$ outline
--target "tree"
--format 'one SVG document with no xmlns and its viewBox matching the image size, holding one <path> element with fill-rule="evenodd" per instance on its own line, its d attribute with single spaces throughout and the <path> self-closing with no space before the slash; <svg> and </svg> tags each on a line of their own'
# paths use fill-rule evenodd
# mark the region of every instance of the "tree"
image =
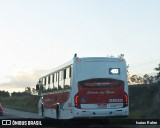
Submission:
<svg viewBox="0 0 160 128">
<path fill-rule="evenodd" d="M 153 76 L 149 76 L 149 84 L 153 84 L 154 82 L 154 77 Z"/>
<path fill-rule="evenodd" d="M 30 94 L 29 93 L 24 91 L 25 92 L 15 92 L 11 93 L 11 96 L 14 97 L 18 97 L 32 95 Z"/>
<path fill-rule="evenodd" d="M 31 88 L 30 87 L 26 87 L 25 90 L 25 92 L 29 93 L 30 95 L 31 93 Z"/>
<path fill-rule="evenodd" d="M 158 83 L 160 83 L 160 65 L 159 63 L 157 68 L 154 69 L 157 71 L 158 71 L 156 78 Z"/>
<path fill-rule="evenodd" d="M 149 84 L 149 76 L 150 75 L 146 74 L 143 76 L 144 84 Z"/>
<path fill-rule="evenodd" d="M 34 88 L 32 88 L 32 94 L 36 94 L 36 89 Z"/>
<path fill-rule="evenodd" d="M 138 76 L 137 75 L 133 75 L 130 77 L 131 81 L 132 82 L 137 83 L 137 80 Z"/>
<path fill-rule="evenodd" d="M 8 91 L 3 91 L 5 90 L 1 91 L 0 89 L 0 97 L 9 97 L 10 95 Z"/>
<path fill-rule="evenodd" d="M 138 77 L 137 78 L 137 83 L 142 84 L 144 83 L 144 81 L 142 77 L 140 76 Z"/>
<path fill-rule="evenodd" d="M 150 76 L 147 74 L 146 74 L 143 76 L 144 84 L 151 84 L 155 83 L 155 77 L 154 76 Z"/>
</svg>

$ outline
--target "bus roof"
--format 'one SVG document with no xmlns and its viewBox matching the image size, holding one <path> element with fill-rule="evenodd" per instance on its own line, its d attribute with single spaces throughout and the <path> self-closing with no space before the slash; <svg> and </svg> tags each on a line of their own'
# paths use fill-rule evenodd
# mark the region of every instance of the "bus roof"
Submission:
<svg viewBox="0 0 160 128">
<path fill-rule="evenodd" d="M 123 61 L 121 60 L 125 61 L 125 59 L 120 57 L 83 57 L 81 58 L 77 57 L 77 59 L 80 59 L 88 61 L 96 61 L 94 60 L 99 61 L 103 61 L 101 60 L 106 61 L 104 60 L 109 61 Z"/>
<path fill-rule="evenodd" d="M 116 62 L 121 61 L 125 61 L 125 59 L 121 57 L 74 57 L 75 59 L 79 59 L 90 62 L 95 61 L 103 61 L 101 60 L 106 61 L 113 61 L 115 62 L 118 61 Z M 69 61 L 51 70 L 47 73 L 43 74 L 40 78 L 50 75 L 54 72 L 55 72 L 68 66 L 73 64 L 74 59 L 73 59 Z"/>
</svg>

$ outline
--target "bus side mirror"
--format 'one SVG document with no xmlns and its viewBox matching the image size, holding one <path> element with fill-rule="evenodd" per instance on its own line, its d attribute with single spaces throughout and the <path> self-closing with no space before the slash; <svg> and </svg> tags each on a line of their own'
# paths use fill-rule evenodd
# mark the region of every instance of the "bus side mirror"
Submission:
<svg viewBox="0 0 160 128">
<path fill-rule="evenodd" d="M 39 88 L 39 84 L 36 85 L 36 89 L 38 92 Z"/>
</svg>

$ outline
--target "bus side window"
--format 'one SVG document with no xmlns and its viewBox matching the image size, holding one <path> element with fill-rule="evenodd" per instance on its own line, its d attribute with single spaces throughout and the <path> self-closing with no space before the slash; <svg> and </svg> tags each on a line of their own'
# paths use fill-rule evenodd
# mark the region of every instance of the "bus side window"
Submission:
<svg viewBox="0 0 160 128">
<path fill-rule="evenodd" d="M 63 78 L 65 81 L 66 77 L 66 69 L 64 69 L 63 74 Z"/>
<path fill-rule="evenodd" d="M 57 71 L 56 76 L 56 82 L 58 82 L 59 78 L 59 73 Z"/>
<path fill-rule="evenodd" d="M 71 65 L 69 68 L 69 77 L 71 78 L 72 77 L 71 74 Z"/>
<path fill-rule="evenodd" d="M 54 89 L 52 90 L 56 91 L 58 88 L 58 72 L 57 72 L 55 73 L 54 74 L 54 88 L 53 86 Z"/>
<path fill-rule="evenodd" d="M 46 88 L 46 77 L 43 77 L 42 80 L 42 84 L 43 92 L 45 92 Z"/>
<path fill-rule="evenodd" d="M 44 85 L 44 78 L 42 78 L 42 85 Z"/>
<path fill-rule="evenodd" d="M 54 92 L 54 74 L 52 74 L 52 81 L 51 79 L 52 85 L 52 89 Z"/>
<path fill-rule="evenodd" d="M 61 79 L 62 75 L 62 71 L 59 71 L 58 78 L 58 90 L 62 90 L 62 86 L 63 84 Z"/>
<path fill-rule="evenodd" d="M 70 84 L 71 78 L 70 79 L 71 73 L 71 68 L 69 67 L 65 69 L 65 75 L 64 79 L 65 77 L 64 82 L 64 89 L 67 89 L 65 90 L 71 89 L 71 82 Z"/>
<path fill-rule="evenodd" d="M 54 75 L 54 83 L 55 83 L 57 78 L 56 73 Z"/>
<path fill-rule="evenodd" d="M 50 87 L 50 74 L 48 77 L 48 90 Z"/>
<path fill-rule="evenodd" d="M 44 85 L 46 85 L 46 76 L 44 79 Z"/>
<path fill-rule="evenodd" d="M 54 74 L 52 74 L 52 81 L 54 84 Z"/>
</svg>

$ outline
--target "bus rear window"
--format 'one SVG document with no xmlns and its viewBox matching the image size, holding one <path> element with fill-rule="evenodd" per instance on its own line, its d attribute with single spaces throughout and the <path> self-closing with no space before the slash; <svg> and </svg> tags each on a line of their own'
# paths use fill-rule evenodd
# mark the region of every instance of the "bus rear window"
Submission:
<svg viewBox="0 0 160 128">
<path fill-rule="evenodd" d="M 119 87 L 125 84 L 124 83 L 123 81 L 114 79 L 101 78 L 99 79 L 90 79 L 82 81 L 79 81 L 78 84 L 79 85 L 84 88 L 108 88 Z"/>
</svg>

